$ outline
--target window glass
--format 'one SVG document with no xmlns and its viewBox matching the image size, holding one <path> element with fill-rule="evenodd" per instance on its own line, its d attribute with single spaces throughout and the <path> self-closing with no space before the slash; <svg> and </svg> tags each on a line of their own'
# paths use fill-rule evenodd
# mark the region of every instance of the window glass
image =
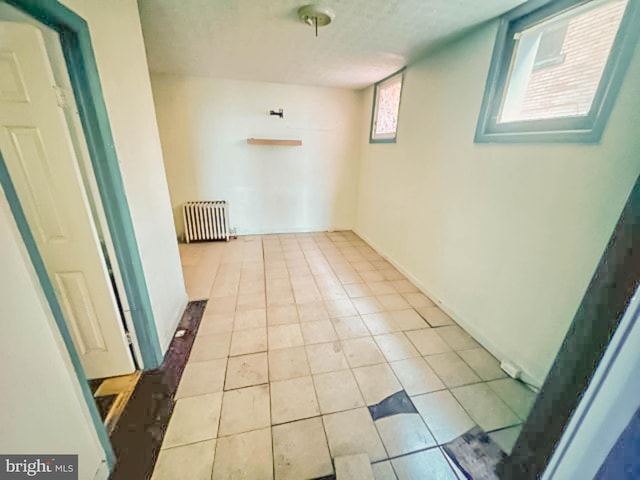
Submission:
<svg viewBox="0 0 640 480">
<path fill-rule="evenodd" d="M 515 34 L 515 48 L 498 123 L 505 123 L 557 118 L 585 116 L 589 114 L 615 40 L 628 0 L 609 0 L 605 1 L 593 1 L 530 27 Z"/>
<path fill-rule="evenodd" d="M 371 136 L 371 140 L 394 140 L 396 137 L 403 76 L 400 73 L 376 85 L 374 102 L 374 113 Z"/>
</svg>

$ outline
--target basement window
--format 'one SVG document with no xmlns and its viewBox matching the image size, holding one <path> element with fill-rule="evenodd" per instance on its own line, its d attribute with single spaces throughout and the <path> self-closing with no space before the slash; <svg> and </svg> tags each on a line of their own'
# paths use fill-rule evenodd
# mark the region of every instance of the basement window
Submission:
<svg viewBox="0 0 640 480">
<path fill-rule="evenodd" d="M 599 142 L 637 41 L 640 19 L 640 2 L 633 0 L 557 0 L 535 8 L 526 4 L 504 16 L 500 25 L 475 138 L 476 142 Z"/>
<path fill-rule="evenodd" d="M 403 80 L 403 72 L 401 71 L 375 84 L 372 120 L 370 135 L 370 143 L 396 143 L 400 102 Z"/>
</svg>

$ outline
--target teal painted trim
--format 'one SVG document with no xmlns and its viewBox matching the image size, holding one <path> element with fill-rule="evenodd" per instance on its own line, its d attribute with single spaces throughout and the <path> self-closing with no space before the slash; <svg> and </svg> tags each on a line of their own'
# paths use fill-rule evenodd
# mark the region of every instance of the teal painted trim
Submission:
<svg viewBox="0 0 640 480">
<path fill-rule="evenodd" d="M 154 369 L 162 363 L 163 358 L 148 291 L 118 162 L 88 27 L 83 19 L 57 1 L 47 0 L 3 0 L 52 28 L 58 31 L 89 151 L 93 167 L 127 297 L 145 369 Z"/>
<path fill-rule="evenodd" d="M 95 431 L 104 450 L 110 472 L 115 464 L 115 456 L 105 427 L 102 421 L 79 358 L 52 284 L 48 275 L 23 211 L 3 157 L 0 151 L 0 181 L 11 210 L 24 243 L 58 328 L 68 352 L 84 398 L 90 413 Z"/>
<path fill-rule="evenodd" d="M 552 2 L 548 0 L 540 0 L 533 2 L 529 2 L 509 12 L 502 17 L 497 34 L 474 139 L 475 143 L 598 143 L 601 139 L 637 44 L 640 37 L 640 31 L 637 27 L 640 22 L 640 2 L 629 1 L 599 86 L 594 98 L 591 112 L 585 117 L 580 117 L 520 122 L 508 124 L 498 124 L 497 119 L 508 79 L 510 64 L 515 47 L 514 34 L 540 21 L 567 10 L 587 3 L 592 0 L 561 0 Z"/>
<path fill-rule="evenodd" d="M 369 134 L 369 144 L 383 144 L 396 143 L 400 116 L 400 110 L 402 102 L 402 91 L 404 88 L 404 74 L 406 67 L 403 68 L 384 78 L 374 84 L 373 100 Z M 376 113 L 377 95 L 379 86 L 388 80 L 392 79 L 400 74 L 402 79 L 400 97 L 400 101 L 398 109 L 398 120 L 396 126 L 396 131 L 394 137 L 377 139 L 373 138 L 374 119 L 376 118 Z"/>
</svg>

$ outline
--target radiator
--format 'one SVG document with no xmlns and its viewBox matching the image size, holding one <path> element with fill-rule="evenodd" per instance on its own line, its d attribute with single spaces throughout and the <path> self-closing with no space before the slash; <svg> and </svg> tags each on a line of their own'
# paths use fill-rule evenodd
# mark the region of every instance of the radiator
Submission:
<svg viewBox="0 0 640 480">
<path fill-rule="evenodd" d="M 188 243 L 194 240 L 224 240 L 229 241 L 230 232 L 228 217 L 228 205 L 226 201 L 194 201 L 185 203 L 183 209 L 183 213 L 185 229 L 185 241 Z"/>
</svg>

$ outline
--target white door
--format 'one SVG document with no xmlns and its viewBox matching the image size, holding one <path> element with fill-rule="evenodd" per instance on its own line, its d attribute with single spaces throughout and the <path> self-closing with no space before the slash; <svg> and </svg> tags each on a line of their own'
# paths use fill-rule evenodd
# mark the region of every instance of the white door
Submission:
<svg viewBox="0 0 640 480">
<path fill-rule="evenodd" d="M 135 369 L 91 214 L 63 111 L 59 105 L 52 71 L 41 34 L 34 26 L 0 21 L 0 149 L 19 197 L 20 201 L 52 282 L 86 374 L 88 378 L 99 378 L 131 373 Z"/>
</svg>

